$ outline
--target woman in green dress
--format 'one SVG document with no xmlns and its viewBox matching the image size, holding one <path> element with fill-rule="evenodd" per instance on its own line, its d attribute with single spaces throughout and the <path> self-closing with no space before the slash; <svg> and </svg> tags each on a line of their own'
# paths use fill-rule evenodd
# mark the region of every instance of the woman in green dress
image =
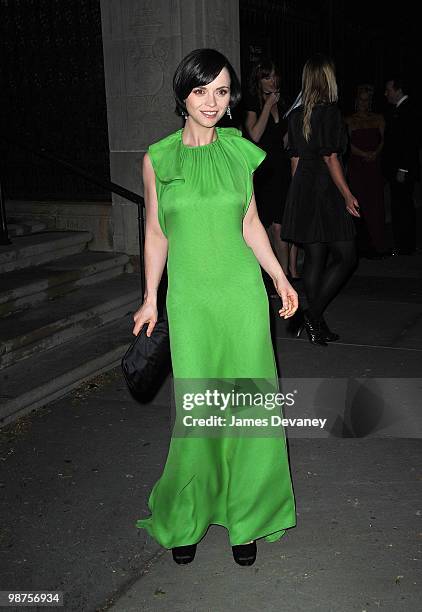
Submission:
<svg viewBox="0 0 422 612">
<path fill-rule="evenodd" d="M 215 127 L 219 120 L 240 100 L 240 85 L 232 66 L 222 54 L 213 49 L 199 49 L 186 56 L 177 68 L 173 81 L 177 112 L 185 118 L 185 127 L 149 147 L 142 164 L 146 213 L 145 263 L 146 287 L 143 304 L 134 315 L 134 335 L 147 324 L 147 337 L 152 334 L 157 318 L 157 290 L 166 262 L 168 276 L 167 307 L 174 381 L 219 380 L 277 381 L 277 374 L 270 334 L 268 302 L 259 265 L 269 274 L 282 301 L 279 316 L 289 318 L 297 311 L 298 298 L 271 249 L 266 232 L 258 217 L 253 192 L 252 173 L 265 157 L 265 152 L 244 138 L 238 129 Z M 197 545 L 211 524 L 223 525 L 228 531 L 234 558 L 239 565 L 250 565 L 256 560 L 256 539 L 278 540 L 286 529 L 295 526 L 295 508 L 284 431 L 279 435 L 262 436 L 198 435 L 177 436 L 173 433 L 165 466 L 149 497 L 150 517 L 136 521 L 137 527 L 143 528 L 165 548 L 171 548 L 176 563 L 188 563 L 193 560 Z M 181 415 L 183 408 L 176 400 L 176 414 Z"/>
</svg>

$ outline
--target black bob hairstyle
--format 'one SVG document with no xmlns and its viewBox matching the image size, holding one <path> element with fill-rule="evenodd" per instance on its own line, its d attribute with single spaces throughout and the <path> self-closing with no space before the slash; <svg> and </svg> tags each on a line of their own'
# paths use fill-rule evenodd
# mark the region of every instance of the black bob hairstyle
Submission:
<svg viewBox="0 0 422 612">
<path fill-rule="evenodd" d="M 176 103 L 176 107 L 175 112 L 180 115 L 187 112 L 185 101 L 194 88 L 201 86 L 207 85 L 213 81 L 219 74 L 223 68 L 227 69 L 229 73 L 231 82 L 230 87 L 230 106 L 233 107 L 237 105 L 241 97 L 241 88 L 239 80 L 232 66 L 226 57 L 215 49 L 202 48 L 195 50 L 190 53 L 181 61 L 176 70 L 173 79 L 173 90 Z"/>
</svg>

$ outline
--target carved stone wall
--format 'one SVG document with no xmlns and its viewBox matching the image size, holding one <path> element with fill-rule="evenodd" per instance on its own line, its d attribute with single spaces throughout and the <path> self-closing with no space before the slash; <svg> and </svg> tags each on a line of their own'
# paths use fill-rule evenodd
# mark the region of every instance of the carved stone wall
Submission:
<svg viewBox="0 0 422 612">
<path fill-rule="evenodd" d="M 193 49 L 201 47 L 213 47 L 226 54 L 235 67 L 239 70 L 239 24 L 237 0 L 215 0 L 211 2 L 204 0 L 101 0 L 104 60 L 110 153 L 111 179 L 133 191 L 142 194 L 141 163 L 147 146 L 182 126 L 179 118 L 175 115 L 172 91 L 172 80 L 175 69 L 182 58 Z M 138 254 L 137 215 L 136 206 L 117 196 L 113 196 L 114 249 L 134 255 Z"/>
</svg>

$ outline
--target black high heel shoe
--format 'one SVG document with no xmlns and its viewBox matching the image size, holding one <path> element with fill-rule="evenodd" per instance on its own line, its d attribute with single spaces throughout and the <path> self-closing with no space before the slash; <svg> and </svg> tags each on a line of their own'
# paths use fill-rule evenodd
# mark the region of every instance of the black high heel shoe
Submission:
<svg viewBox="0 0 422 612">
<path fill-rule="evenodd" d="M 250 566 L 255 562 L 256 558 L 257 550 L 256 541 L 247 544 L 241 545 L 236 545 L 232 546 L 233 557 L 236 562 L 240 565 L 245 566 Z"/>
<path fill-rule="evenodd" d="M 321 336 L 326 342 L 330 342 L 339 340 L 340 336 L 336 333 L 331 331 L 322 315 L 319 320 L 321 335 Z"/>
<path fill-rule="evenodd" d="M 321 332 L 320 324 L 319 320 L 311 317 L 309 311 L 305 310 L 303 313 L 303 323 L 299 327 L 297 331 L 296 336 L 299 338 L 305 328 L 307 333 L 309 341 L 313 344 L 323 346 L 328 346 Z"/>
<path fill-rule="evenodd" d="M 287 332 L 293 336 L 297 336 L 299 331 L 300 327 L 303 326 L 304 320 L 303 311 L 301 307 L 299 306 L 296 312 L 293 316 L 288 319 L 287 326 Z"/>
<path fill-rule="evenodd" d="M 172 553 L 173 559 L 176 563 L 181 564 L 187 564 L 193 561 L 196 552 L 197 544 L 192 544 L 194 545 L 189 545 L 176 547 L 172 548 Z"/>
</svg>

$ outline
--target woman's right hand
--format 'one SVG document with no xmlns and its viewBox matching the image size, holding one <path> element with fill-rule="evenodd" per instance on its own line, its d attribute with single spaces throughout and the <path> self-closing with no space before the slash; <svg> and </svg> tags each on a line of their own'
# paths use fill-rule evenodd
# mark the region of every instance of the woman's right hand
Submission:
<svg viewBox="0 0 422 612">
<path fill-rule="evenodd" d="M 150 337 L 157 321 L 158 315 L 157 309 L 156 305 L 146 302 L 144 302 L 140 307 L 134 314 L 133 317 L 135 324 L 132 333 L 136 336 L 138 335 L 144 324 L 148 324 L 146 333 L 147 337 Z"/>
<path fill-rule="evenodd" d="M 280 93 L 278 92 L 270 92 L 272 93 L 268 93 L 268 95 L 264 95 L 265 101 L 265 105 L 271 108 L 276 104 L 278 103 L 280 97 Z"/>
</svg>

